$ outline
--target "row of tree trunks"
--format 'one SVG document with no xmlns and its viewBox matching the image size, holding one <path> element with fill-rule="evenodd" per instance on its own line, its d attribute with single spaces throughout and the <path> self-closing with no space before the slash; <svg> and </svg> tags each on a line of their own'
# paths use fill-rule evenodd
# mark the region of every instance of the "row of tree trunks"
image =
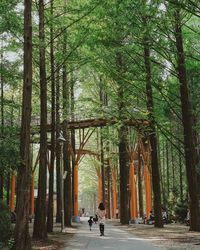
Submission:
<svg viewBox="0 0 200 250">
<path fill-rule="evenodd" d="M 30 134 L 31 112 L 32 88 L 32 14 L 31 16 L 32 8 L 32 0 L 25 0 L 24 3 L 24 71 L 23 90 L 22 113 L 21 125 L 20 142 L 20 151 L 21 161 L 20 165 L 18 169 L 17 186 L 17 199 L 16 214 L 17 212 L 16 223 L 14 233 L 14 250 L 31 250 L 31 244 L 29 232 L 29 221 L 28 223 L 29 215 L 30 193 L 31 172 L 30 149 Z"/>
</svg>

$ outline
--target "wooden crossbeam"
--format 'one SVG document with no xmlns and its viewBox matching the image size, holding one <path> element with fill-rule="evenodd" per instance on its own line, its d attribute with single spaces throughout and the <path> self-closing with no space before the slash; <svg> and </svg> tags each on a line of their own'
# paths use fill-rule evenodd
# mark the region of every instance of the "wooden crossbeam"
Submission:
<svg viewBox="0 0 200 250">
<path fill-rule="evenodd" d="M 117 120 L 115 119 L 105 119 L 101 118 L 99 119 L 92 119 L 76 121 L 71 121 L 67 123 L 67 127 L 70 129 L 88 128 L 93 127 L 101 127 L 116 124 L 117 122 Z M 149 124 L 150 123 L 146 120 L 138 119 L 127 119 L 123 122 L 127 125 L 130 126 L 138 126 L 145 125 L 145 126 Z"/>
<path fill-rule="evenodd" d="M 111 119 L 106 119 L 101 118 L 97 119 L 91 119 L 76 121 L 65 121 L 60 125 L 61 129 L 63 126 L 63 124 L 67 124 L 67 128 L 70 129 L 80 129 L 89 128 L 102 127 L 116 124 L 118 121 L 118 120 L 113 118 Z M 125 120 L 124 121 L 125 125 L 130 126 L 138 127 L 145 126 L 149 125 L 149 121 L 142 119 L 127 119 Z M 40 126 L 38 125 L 32 127 L 32 134 L 37 134 L 40 130 Z M 48 124 L 47 127 L 47 131 L 50 132 L 51 132 L 51 124 Z"/>
</svg>

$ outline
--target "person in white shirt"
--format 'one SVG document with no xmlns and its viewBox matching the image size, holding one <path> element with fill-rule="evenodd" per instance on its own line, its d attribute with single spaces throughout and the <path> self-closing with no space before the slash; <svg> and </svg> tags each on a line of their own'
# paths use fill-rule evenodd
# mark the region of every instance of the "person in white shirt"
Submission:
<svg viewBox="0 0 200 250">
<path fill-rule="evenodd" d="M 100 203 L 98 208 L 98 212 L 97 215 L 98 213 L 99 226 L 100 232 L 100 236 L 103 236 L 104 234 L 105 219 L 106 213 L 105 207 L 103 203 Z"/>
</svg>

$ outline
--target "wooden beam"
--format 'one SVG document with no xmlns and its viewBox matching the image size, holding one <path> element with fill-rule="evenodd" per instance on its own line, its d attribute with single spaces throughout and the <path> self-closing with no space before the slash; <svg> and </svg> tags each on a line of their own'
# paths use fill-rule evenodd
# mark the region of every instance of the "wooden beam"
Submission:
<svg viewBox="0 0 200 250">
<path fill-rule="evenodd" d="M 76 121 L 67 121 L 69 122 L 64 121 L 61 125 L 61 129 L 65 123 L 66 122 L 68 130 L 69 129 L 78 129 L 102 127 L 116 124 L 118 121 L 118 120 L 113 118 L 111 119 L 106 119 L 101 118 L 97 119 L 91 119 Z M 124 121 L 125 125 L 130 126 L 138 127 L 145 126 L 145 127 L 149 125 L 149 121 L 142 119 L 125 119 Z M 40 131 L 40 126 L 38 125 L 34 126 L 32 126 L 32 134 L 38 134 Z M 47 131 L 50 132 L 51 132 L 51 124 L 48 124 L 47 127 Z"/>
</svg>

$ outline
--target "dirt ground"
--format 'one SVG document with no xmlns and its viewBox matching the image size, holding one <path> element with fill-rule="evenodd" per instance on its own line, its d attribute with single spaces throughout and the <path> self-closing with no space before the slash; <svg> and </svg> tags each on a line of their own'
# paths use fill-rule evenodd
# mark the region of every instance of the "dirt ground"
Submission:
<svg viewBox="0 0 200 250">
<path fill-rule="evenodd" d="M 117 220 L 108 222 L 113 224 L 123 230 L 127 231 L 127 233 L 133 234 L 138 237 L 147 239 L 155 245 L 160 246 L 167 250 L 200 250 L 200 233 L 189 231 L 189 227 L 177 223 L 173 224 L 165 225 L 164 229 L 158 229 L 151 225 L 134 224 L 125 226 L 120 224 Z M 48 240 L 44 241 L 33 241 L 33 250 L 57 250 L 61 249 L 66 246 L 75 233 L 78 233 L 78 227 L 67 228 L 65 233 L 60 233 L 60 228 L 56 225 L 54 233 L 48 235 Z"/>
<path fill-rule="evenodd" d="M 115 221 L 115 225 L 120 228 L 125 230 L 130 233 L 142 238 L 149 239 L 154 245 L 161 246 L 168 250 L 200 250 L 200 233 L 189 231 L 189 227 L 177 223 L 165 225 L 166 226 L 162 229 L 158 229 L 151 225 L 146 225 L 138 224 L 126 226 L 119 225 L 121 224 Z"/>
</svg>

